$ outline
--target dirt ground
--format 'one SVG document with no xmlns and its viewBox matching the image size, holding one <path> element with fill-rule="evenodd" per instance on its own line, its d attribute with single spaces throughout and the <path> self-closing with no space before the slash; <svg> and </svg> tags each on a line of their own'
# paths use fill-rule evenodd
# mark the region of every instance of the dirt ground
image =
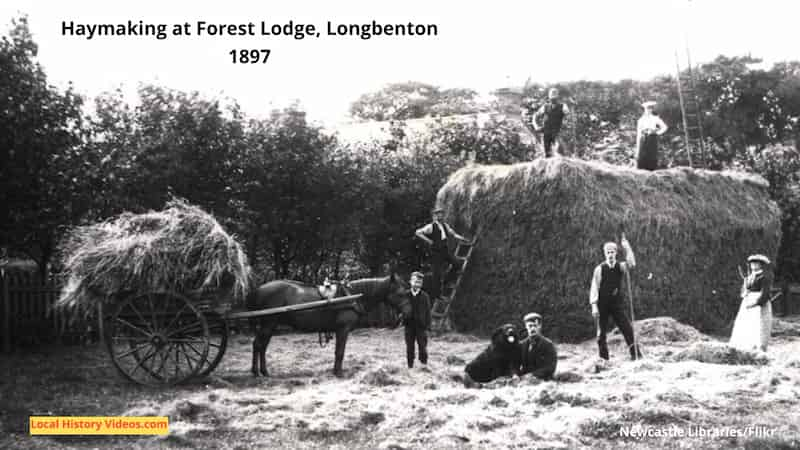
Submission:
<svg viewBox="0 0 800 450">
<path fill-rule="evenodd" d="M 155 390 L 130 384 L 115 372 L 103 346 L 55 347 L 3 356 L 0 360 L 0 448 L 137 448 L 218 448 L 223 449 L 284 448 L 310 449 L 535 448 L 800 448 L 800 317 L 777 319 L 769 354 L 731 354 L 715 340 L 669 318 L 646 319 L 635 326 L 646 354 L 642 361 L 628 361 L 620 336 L 610 339 L 612 360 L 607 365 L 596 360 L 596 343 L 558 344 L 559 360 L 556 381 L 542 382 L 526 376 L 514 383 L 504 380 L 476 389 L 465 389 L 458 379 L 465 364 L 485 348 L 487 340 L 455 333 L 432 338 L 429 345 L 430 361 L 428 368 L 406 369 L 402 330 L 368 329 L 354 331 L 347 345 L 344 379 L 332 376 L 333 342 L 320 349 L 316 334 L 287 334 L 274 337 L 267 357 L 272 378 L 254 378 L 250 373 L 250 337 L 233 336 L 223 361 L 211 377 L 183 386 Z M 168 437 L 33 437 L 28 434 L 29 415 L 167 415 L 171 421 Z M 718 364 L 698 361 L 747 362 L 743 364 Z M 647 436 L 625 435 L 631 429 Z"/>
</svg>

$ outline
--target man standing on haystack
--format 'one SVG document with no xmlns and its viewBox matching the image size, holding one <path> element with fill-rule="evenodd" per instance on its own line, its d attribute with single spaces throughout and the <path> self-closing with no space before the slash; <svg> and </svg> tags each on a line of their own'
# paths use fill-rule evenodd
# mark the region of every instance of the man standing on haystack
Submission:
<svg viewBox="0 0 800 450">
<path fill-rule="evenodd" d="M 538 132 L 542 132 L 545 157 L 550 157 L 554 155 L 552 149 L 554 145 L 560 150 L 558 138 L 564 119 L 569 113 L 568 107 L 563 103 L 559 101 L 559 91 L 555 88 L 551 88 L 548 93 L 548 97 L 549 101 L 540 107 L 533 116 L 532 121 L 534 129 Z"/>
<path fill-rule="evenodd" d="M 431 248 L 431 266 L 432 274 L 431 295 L 434 300 L 440 297 L 447 273 L 449 273 L 448 269 L 451 265 L 455 267 L 460 263 L 450 251 L 448 243 L 449 239 L 453 238 L 466 243 L 467 239 L 455 232 L 450 225 L 444 222 L 444 210 L 441 208 L 435 208 L 432 212 L 432 222 L 416 230 L 415 236 L 427 243 Z"/>
<path fill-rule="evenodd" d="M 634 333 L 631 323 L 625 313 L 625 308 L 623 290 L 623 276 L 629 274 L 629 270 L 636 266 L 635 259 L 631 246 L 623 234 L 621 238 L 621 244 L 625 251 L 626 262 L 617 262 L 617 245 L 613 242 L 606 242 L 603 247 L 605 260 L 595 268 L 591 282 L 590 293 L 590 301 L 592 314 L 596 321 L 599 356 L 603 359 L 608 360 L 609 356 L 606 337 L 609 329 L 609 318 L 613 318 L 614 322 L 622 333 L 630 352 L 631 359 L 635 360 L 642 357 L 640 351 L 634 340 Z"/>
</svg>

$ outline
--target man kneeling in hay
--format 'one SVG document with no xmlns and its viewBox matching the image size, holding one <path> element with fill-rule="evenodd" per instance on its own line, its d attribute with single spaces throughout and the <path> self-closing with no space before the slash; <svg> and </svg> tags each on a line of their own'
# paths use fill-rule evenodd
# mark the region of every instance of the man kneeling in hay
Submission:
<svg viewBox="0 0 800 450">
<path fill-rule="evenodd" d="M 625 250 L 626 262 L 617 262 L 617 245 L 612 242 L 605 243 L 603 247 L 605 257 L 605 261 L 596 267 L 593 274 L 590 290 L 590 300 L 592 315 L 595 319 L 597 328 L 597 339 L 600 357 L 605 360 L 609 360 L 609 356 L 606 337 L 609 330 L 609 318 L 613 318 L 615 323 L 622 333 L 630 351 L 631 359 L 641 358 L 640 350 L 635 344 L 633 328 L 625 313 L 624 296 L 622 292 L 623 275 L 636 265 L 635 258 L 631 246 L 623 234 L 620 242 Z"/>
<path fill-rule="evenodd" d="M 557 363 L 557 352 L 553 343 L 541 334 L 542 326 L 542 316 L 537 313 L 529 313 L 524 316 L 523 320 L 529 336 L 520 343 L 522 351 L 521 374 L 525 374 L 529 373 L 539 379 L 548 380 L 552 379 L 556 369 Z"/>
</svg>

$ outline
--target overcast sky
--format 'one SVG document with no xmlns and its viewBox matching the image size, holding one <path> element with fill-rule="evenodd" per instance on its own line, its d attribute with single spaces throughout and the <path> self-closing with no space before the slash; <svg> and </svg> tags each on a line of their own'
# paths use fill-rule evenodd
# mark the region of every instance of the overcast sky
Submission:
<svg viewBox="0 0 800 450">
<path fill-rule="evenodd" d="M 363 93 L 377 90 L 387 83 L 415 80 L 447 87 L 469 87 L 484 92 L 499 87 L 523 84 L 528 77 L 535 81 L 646 79 L 675 70 L 675 50 L 684 50 L 684 35 L 688 35 L 693 61 L 709 61 L 719 54 L 731 56 L 749 54 L 763 58 L 768 62 L 799 59 L 797 22 L 800 2 L 793 0 L 727 1 L 717 0 L 583 0 L 447 2 L 430 0 L 378 1 L 195 1 L 191 2 L 142 0 L 127 2 L 75 0 L 65 1 L 3 0 L 0 6 L 0 26 L 6 35 L 12 17 L 25 12 L 40 50 L 39 58 L 52 83 L 61 86 L 72 80 L 79 91 L 89 96 L 121 86 L 131 93 L 139 82 L 150 82 L 185 91 L 197 90 L 209 96 L 225 95 L 237 99 L 247 113 L 258 117 L 297 98 L 313 118 L 331 123 L 345 118 L 349 104 Z M 438 25 L 438 37 L 380 37 L 369 40 L 341 37 L 308 38 L 300 41 L 284 37 L 169 37 L 163 41 L 150 37 L 62 37 L 62 21 L 86 24 L 124 23 L 128 20 L 168 24 L 200 21 L 232 23 L 288 23 L 311 23 L 324 30 L 327 22 L 433 23 Z M 273 51 L 266 65 L 233 65 L 227 52 L 243 48 L 268 48 Z"/>
</svg>

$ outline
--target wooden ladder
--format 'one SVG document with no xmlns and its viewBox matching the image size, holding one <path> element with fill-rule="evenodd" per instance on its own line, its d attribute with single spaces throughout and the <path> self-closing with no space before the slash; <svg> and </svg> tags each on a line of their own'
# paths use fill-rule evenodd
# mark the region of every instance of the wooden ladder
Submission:
<svg viewBox="0 0 800 450">
<path fill-rule="evenodd" d="M 703 131 L 701 111 L 698 99 L 697 100 L 695 79 L 687 47 L 687 61 L 688 65 L 686 71 L 681 71 L 677 51 L 676 56 L 677 79 L 676 79 L 682 116 L 682 122 L 684 133 L 684 141 L 686 146 L 689 165 L 692 168 L 692 153 L 693 151 L 700 155 L 700 162 L 699 166 L 705 167 L 704 131 Z"/>
<path fill-rule="evenodd" d="M 432 323 L 432 331 L 441 332 L 453 330 L 449 318 L 449 310 L 452 305 L 471 258 L 477 238 L 473 238 L 473 240 L 466 243 L 460 242 L 457 247 L 455 253 L 455 258 L 460 262 L 460 266 L 455 267 L 451 270 L 456 271 L 456 276 L 454 280 L 448 280 L 442 290 L 440 298 L 436 299 L 431 311 Z"/>
</svg>

